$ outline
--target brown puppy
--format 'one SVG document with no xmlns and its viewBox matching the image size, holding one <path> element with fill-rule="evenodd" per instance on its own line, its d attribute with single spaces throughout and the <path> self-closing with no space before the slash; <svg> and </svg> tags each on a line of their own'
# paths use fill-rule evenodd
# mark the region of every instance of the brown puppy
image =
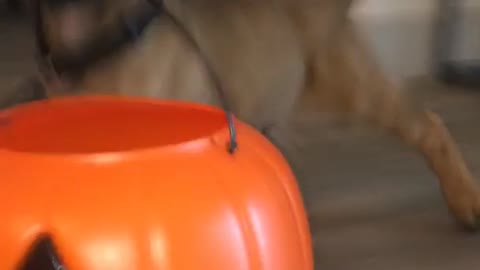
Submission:
<svg viewBox="0 0 480 270">
<path fill-rule="evenodd" d="M 420 152 L 439 179 L 440 185 L 451 212 L 463 224 L 473 228 L 480 225 L 480 192 L 453 140 L 439 118 L 433 113 L 412 106 L 405 96 L 387 79 L 366 47 L 361 43 L 348 16 L 352 0 L 167 0 L 163 3 L 168 16 L 163 13 L 152 16 L 150 12 L 154 7 L 146 0 L 36 0 L 40 42 L 44 47 L 45 59 L 52 60 L 58 76 L 46 83 L 62 82 L 56 94 L 100 93 L 136 95 L 170 99 L 180 99 L 220 105 L 213 78 L 218 78 L 235 115 L 261 130 L 271 126 L 281 126 L 291 114 L 294 106 L 300 106 L 307 97 L 321 110 L 335 113 L 340 117 L 362 121 L 381 128 L 397 137 Z M 60 84 L 50 84 L 50 89 Z"/>
</svg>

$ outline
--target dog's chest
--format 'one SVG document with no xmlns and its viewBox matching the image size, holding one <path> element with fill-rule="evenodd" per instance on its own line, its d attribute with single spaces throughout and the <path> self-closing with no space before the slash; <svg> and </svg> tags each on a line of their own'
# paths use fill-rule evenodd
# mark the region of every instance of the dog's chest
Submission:
<svg viewBox="0 0 480 270">
<path fill-rule="evenodd" d="M 160 24 L 152 27 L 141 41 L 130 47 L 113 59 L 109 60 L 88 72 L 81 88 L 90 93 L 111 93 L 127 95 L 153 97 L 157 98 L 183 100 L 218 105 L 218 98 L 212 89 L 211 80 L 205 70 L 204 64 L 199 58 L 196 52 L 177 34 L 171 31 L 166 31 L 168 25 Z"/>
</svg>

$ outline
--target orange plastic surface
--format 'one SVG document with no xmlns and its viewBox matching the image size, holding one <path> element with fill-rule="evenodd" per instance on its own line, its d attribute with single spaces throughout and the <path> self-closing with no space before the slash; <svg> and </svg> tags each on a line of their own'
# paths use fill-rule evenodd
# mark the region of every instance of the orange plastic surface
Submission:
<svg viewBox="0 0 480 270">
<path fill-rule="evenodd" d="M 233 156 L 227 152 L 228 132 L 223 112 L 212 107 L 180 102 L 105 96 L 85 96 L 49 100 L 25 105 L 0 113 L 0 232 L 0 270 L 17 269 L 37 238 L 43 235 L 50 235 L 61 259 L 69 270 L 154 270 L 313 270 L 313 264 L 310 235 L 302 199 L 295 180 L 285 159 L 264 137 L 244 123 L 237 121 L 239 149 Z"/>
</svg>

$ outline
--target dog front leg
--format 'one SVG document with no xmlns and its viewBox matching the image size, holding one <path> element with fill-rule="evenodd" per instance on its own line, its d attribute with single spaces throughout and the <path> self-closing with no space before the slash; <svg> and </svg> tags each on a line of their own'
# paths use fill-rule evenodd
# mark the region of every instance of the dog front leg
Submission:
<svg viewBox="0 0 480 270">
<path fill-rule="evenodd" d="M 403 91 L 397 89 L 386 77 L 362 44 L 353 29 L 346 27 L 333 41 L 331 47 L 318 50 L 311 64 L 310 92 L 314 97 L 318 107 L 349 118 L 365 121 L 392 134 L 422 153 L 429 166 L 439 179 L 439 183 L 451 213 L 464 225 L 475 230 L 480 226 L 480 188 L 472 176 L 454 140 L 438 116 L 432 112 L 415 108 L 412 103 L 408 101 Z"/>
</svg>

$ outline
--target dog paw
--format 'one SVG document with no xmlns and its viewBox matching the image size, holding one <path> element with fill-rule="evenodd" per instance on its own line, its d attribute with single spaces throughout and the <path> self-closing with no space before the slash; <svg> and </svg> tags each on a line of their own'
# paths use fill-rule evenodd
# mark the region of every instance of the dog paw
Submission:
<svg viewBox="0 0 480 270">
<path fill-rule="evenodd" d="M 465 185 L 464 187 L 460 187 L 452 188 L 448 190 L 444 190 L 444 195 L 448 205 L 449 209 L 454 216 L 461 225 L 465 228 L 470 231 L 476 231 L 480 229 L 480 190 L 475 186 Z"/>
</svg>

